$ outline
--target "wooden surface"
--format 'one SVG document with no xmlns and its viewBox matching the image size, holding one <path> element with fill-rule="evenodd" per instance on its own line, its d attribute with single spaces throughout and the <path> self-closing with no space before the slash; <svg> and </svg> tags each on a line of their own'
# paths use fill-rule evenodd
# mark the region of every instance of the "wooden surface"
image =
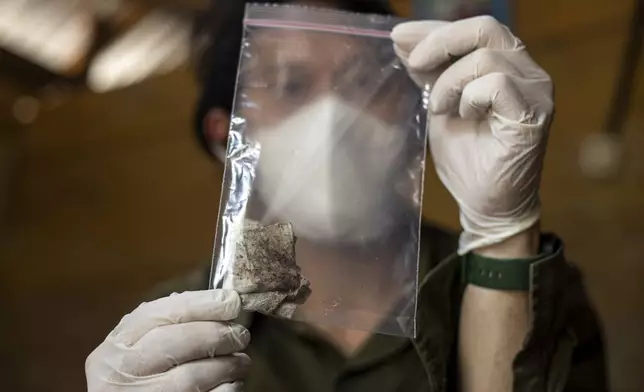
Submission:
<svg viewBox="0 0 644 392">
<path fill-rule="evenodd" d="M 154 283 L 181 273 L 209 259 L 219 196 L 220 169 L 201 154 L 191 136 L 190 125 L 195 90 L 187 73 L 178 73 L 125 90 L 100 96 L 87 93 L 77 96 L 64 106 L 45 114 L 31 128 L 19 130 L 3 129 L 4 154 L 0 154 L 0 186 L 4 186 L 5 213 L 0 228 L 0 289 L 3 319 L 0 329 L 2 390 L 38 392 L 84 391 L 83 363 L 86 356 Z M 543 184 L 544 225 L 565 238 L 568 253 L 583 269 L 593 298 L 603 318 L 609 340 L 610 368 L 615 391 L 643 391 L 644 379 L 640 369 L 644 359 L 644 238 L 644 159 L 640 153 L 644 145 L 644 69 L 639 69 L 640 78 L 626 135 L 627 160 L 622 174 L 612 182 L 593 182 L 580 175 L 577 164 L 578 147 L 586 136 L 601 130 L 612 91 L 628 15 L 629 0 L 520 1 L 517 11 L 517 24 L 534 57 L 554 76 L 557 92 L 557 118 L 553 127 Z M 425 216 L 453 227 L 457 226 L 457 209 L 430 169 L 425 192 Z"/>
</svg>

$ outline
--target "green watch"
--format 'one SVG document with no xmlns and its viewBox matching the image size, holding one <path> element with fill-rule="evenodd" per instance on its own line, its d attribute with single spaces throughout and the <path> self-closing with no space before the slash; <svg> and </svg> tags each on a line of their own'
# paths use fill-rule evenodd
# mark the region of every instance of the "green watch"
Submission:
<svg viewBox="0 0 644 392">
<path fill-rule="evenodd" d="M 478 286 L 497 290 L 512 291 L 529 291 L 530 287 L 531 265 L 535 262 L 543 259 L 544 255 L 540 255 L 533 258 L 523 259 L 494 259 L 475 254 L 471 252 L 463 256 L 462 279 L 464 284 L 472 284 Z"/>
</svg>

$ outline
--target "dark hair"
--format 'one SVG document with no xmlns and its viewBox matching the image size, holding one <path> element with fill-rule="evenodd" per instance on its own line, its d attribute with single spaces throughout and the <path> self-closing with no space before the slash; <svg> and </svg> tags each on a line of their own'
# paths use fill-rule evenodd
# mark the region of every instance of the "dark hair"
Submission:
<svg viewBox="0 0 644 392">
<path fill-rule="evenodd" d="M 198 16 L 193 28 L 193 60 L 198 81 L 201 89 L 194 120 L 194 126 L 200 144 L 210 152 L 209 145 L 204 133 L 203 126 L 204 119 L 209 110 L 213 108 L 221 108 L 231 112 L 232 106 L 242 38 L 244 13 L 247 0 L 211 0 L 208 9 L 202 14 Z M 385 0 L 336 0 L 329 3 L 336 9 L 360 13 L 383 14 L 393 14 Z M 299 0 L 274 0 L 269 3 L 297 3 Z"/>
</svg>

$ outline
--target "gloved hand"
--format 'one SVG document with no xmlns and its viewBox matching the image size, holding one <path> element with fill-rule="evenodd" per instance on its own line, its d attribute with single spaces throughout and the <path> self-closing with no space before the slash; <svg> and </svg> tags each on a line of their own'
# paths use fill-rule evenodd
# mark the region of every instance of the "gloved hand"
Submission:
<svg viewBox="0 0 644 392">
<path fill-rule="evenodd" d="M 119 324 L 99 346 L 87 358 L 85 367 L 88 387 L 88 392 L 120 392 L 139 391 L 144 392 L 241 391 L 242 386 L 239 381 L 247 372 L 250 362 L 249 356 L 239 353 L 249 344 L 250 334 L 243 326 L 227 322 L 237 317 L 241 308 L 241 301 L 237 292 L 226 290 L 213 290 L 176 294 L 148 303 L 144 303 L 123 318 Z"/>
<path fill-rule="evenodd" d="M 472 250 L 501 242 L 533 226 L 540 218 L 539 186 L 548 132 L 553 113 L 553 88 L 550 76 L 530 58 L 522 42 L 504 26 L 491 17 L 481 16 L 450 23 L 433 21 L 402 23 L 391 32 L 396 51 L 417 84 L 430 87 L 430 115 L 428 123 L 430 149 L 440 179 L 460 206 L 460 220 L 463 230 L 460 240 L 459 253 L 463 254 Z"/>
</svg>

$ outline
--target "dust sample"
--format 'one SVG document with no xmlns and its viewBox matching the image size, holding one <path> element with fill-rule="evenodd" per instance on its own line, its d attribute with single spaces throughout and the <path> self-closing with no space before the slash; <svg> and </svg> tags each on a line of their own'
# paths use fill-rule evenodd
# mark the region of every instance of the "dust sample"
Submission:
<svg viewBox="0 0 644 392">
<path fill-rule="evenodd" d="M 233 274 L 233 286 L 241 295 L 243 309 L 247 311 L 255 311 L 265 314 L 286 318 L 292 317 L 298 305 L 303 304 L 311 293 L 309 280 L 302 276 L 300 267 L 296 265 L 295 252 L 295 245 L 296 241 L 291 224 L 275 224 L 264 226 L 255 221 L 248 220 L 244 222 L 243 234 L 237 244 Z"/>
</svg>

